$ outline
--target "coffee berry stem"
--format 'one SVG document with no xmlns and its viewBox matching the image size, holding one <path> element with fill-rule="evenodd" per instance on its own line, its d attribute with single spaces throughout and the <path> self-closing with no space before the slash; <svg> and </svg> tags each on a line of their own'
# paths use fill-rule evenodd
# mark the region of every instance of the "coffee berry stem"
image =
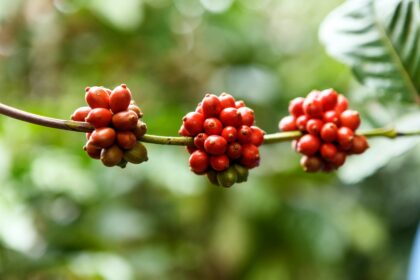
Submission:
<svg viewBox="0 0 420 280">
<path fill-rule="evenodd" d="M 80 132 L 90 132 L 94 130 L 93 126 L 86 122 L 80 122 L 46 117 L 31 113 L 0 103 L 0 114 L 29 123 L 52 128 Z M 183 146 L 194 145 L 193 138 L 189 137 L 182 137 L 162 136 L 146 134 L 139 140 L 143 142 L 164 145 L 174 145 Z M 358 134 L 371 138 L 372 137 L 382 137 L 391 138 L 411 136 L 420 136 L 420 131 L 398 132 L 393 128 L 374 128 L 376 129 L 367 130 Z M 264 144 L 271 144 L 281 142 L 287 142 L 299 138 L 303 134 L 299 131 L 291 131 L 287 132 L 283 132 L 264 135 Z"/>
</svg>

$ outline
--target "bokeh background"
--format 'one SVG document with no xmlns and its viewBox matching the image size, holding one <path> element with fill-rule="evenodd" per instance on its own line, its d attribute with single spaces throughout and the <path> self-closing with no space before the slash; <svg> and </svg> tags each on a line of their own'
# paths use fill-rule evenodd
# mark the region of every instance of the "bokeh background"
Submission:
<svg viewBox="0 0 420 280">
<path fill-rule="evenodd" d="M 420 151 L 415 138 L 394 141 L 381 139 L 372 141 L 370 152 L 350 161 L 340 172 L 332 174 L 304 174 L 299 165 L 299 157 L 286 143 L 262 147 L 262 165 L 251 172 L 248 182 L 227 190 L 209 185 L 206 179 L 189 172 L 188 155 L 182 147 L 147 145 L 150 159 L 143 165 L 109 169 L 87 157 L 82 150 L 85 139 L 84 134 L 54 130 L 0 117 L 0 279 L 100 279 L 113 280 L 154 279 L 402 279 L 406 277 L 416 227 L 420 217 Z M 408 129 L 420 125 L 412 120 L 416 113 L 394 120 L 409 108 L 395 104 L 386 106 L 353 80 L 348 68 L 328 57 L 318 39 L 318 28 L 324 17 L 343 0 L 312 1 L 302 0 L 78 0 L 0 0 L 0 101 L 28 111 L 48 116 L 67 119 L 75 108 L 84 105 L 84 87 L 94 85 L 112 87 L 126 82 L 145 115 L 150 134 L 176 135 L 183 115 L 194 108 L 205 93 L 229 92 L 254 108 L 259 126 L 269 132 L 276 132 L 278 120 L 287 113 L 288 101 L 293 97 L 306 95 L 312 89 L 335 88 L 346 94 L 365 119 L 364 127 L 385 125 L 392 122 Z"/>
</svg>

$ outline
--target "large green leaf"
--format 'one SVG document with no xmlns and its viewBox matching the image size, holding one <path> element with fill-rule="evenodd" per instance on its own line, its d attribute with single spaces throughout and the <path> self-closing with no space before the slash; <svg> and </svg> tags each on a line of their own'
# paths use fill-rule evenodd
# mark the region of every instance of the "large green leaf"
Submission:
<svg viewBox="0 0 420 280">
<path fill-rule="evenodd" d="M 320 29 L 320 39 L 325 45 L 329 54 L 352 67 L 354 73 L 357 79 L 363 84 L 374 89 L 380 94 L 394 95 L 405 100 L 420 102 L 420 43 L 419 39 L 420 27 L 420 0 L 349 0 L 336 9 L 327 16 Z"/>
</svg>

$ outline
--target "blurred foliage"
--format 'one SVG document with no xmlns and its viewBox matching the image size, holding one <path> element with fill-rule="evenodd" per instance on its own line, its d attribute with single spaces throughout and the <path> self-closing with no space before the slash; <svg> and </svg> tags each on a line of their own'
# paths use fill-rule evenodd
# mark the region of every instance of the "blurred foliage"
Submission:
<svg viewBox="0 0 420 280">
<path fill-rule="evenodd" d="M 150 161 L 140 166 L 108 169 L 87 158 L 81 148 L 85 139 L 82 134 L 52 130 L 0 117 L 0 279 L 110 279 L 323 279 L 404 279 L 416 226 L 420 216 L 420 192 L 419 183 L 420 151 L 416 139 L 394 142 L 386 139 L 372 145 L 375 151 L 352 162 L 339 174 L 318 175 L 304 174 L 299 167 L 298 158 L 287 143 L 262 147 L 262 167 L 252 171 L 249 181 L 230 190 L 215 188 L 188 170 L 188 155 L 183 148 L 148 145 Z M 288 101 L 313 89 L 334 87 L 347 94 L 366 119 L 364 127 L 384 125 L 412 109 L 397 104 L 384 106 L 370 92 L 353 81 L 347 68 L 327 56 L 317 38 L 318 26 L 326 15 L 343 1 L 231 0 L 88 0 L 0 0 L 0 96 L 2 102 L 39 114 L 67 119 L 75 108 L 84 104 L 84 87 L 90 85 L 114 86 L 122 82 L 127 83 L 144 112 L 151 134 L 175 135 L 185 112 L 190 111 L 206 92 L 229 92 L 255 109 L 259 125 L 269 132 L 277 130 L 277 120 L 287 112 Z M 411 117 L 403 117 L 397 123 L 409 128 L 417 125 Z"/>
</svg>

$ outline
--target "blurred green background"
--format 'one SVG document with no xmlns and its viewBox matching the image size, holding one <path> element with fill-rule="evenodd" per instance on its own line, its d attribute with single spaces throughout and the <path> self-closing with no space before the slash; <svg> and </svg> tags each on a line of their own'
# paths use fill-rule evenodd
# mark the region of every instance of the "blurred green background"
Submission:
<svg viewBox="0 0 420 280">
<path fill-rule="evenodd" d="M 188 155 L 183 147 L 147 145 L 150 159 L 143 165 L 109 169 L 87 157 L 82 150 L 85 139 L 83 134 L 54 130 L 0 117 L 0 279 L 105 279 L 109 280 L 156 279 L 405 279 L 416 226 L 420 218 L 420 151 L 417 139 L 389 140 L 373 140 L 369 153 L 353 159 L 337 174 L 320 175 L 304 174 L 299 165 L 299 156 L 292 151 L 289 143 L 261 147 L 262 165 L 252 171 L 248 182 L 226 190 L 209 185 L 206 179 L 189 172 Z M 326 15 L 344 1 L 270 0 L 92 0 L 87 1 L 45 0 L 0 0 L 0 101 L 28 111 L 48 116 L 67 119 L 75 108 L 84 105 L 85 86 L 100 85 L 112 88 L 121 83 L 127 83 L 144 114 L 151 134 L 176 135 L 183 115 L 194 108 L 205 93 L 229 92 L 255 110 L 258 125 L 268 132 L 276 132 L 278 120 L 287 113 L 288 101 L 293 97 L 306 95 L 311 89 L 335 88 L 349 96 L 354 108 L 362 112 L 365 127 L 385 125 L 401 114 L 399 105 L 385 106 L 352 80 L 349 69 L 327 56 L 318 39 L 318 26 Z M 415 113 L 396 121 L 398 125 L 412 128 L 416 124 L 412 119 Z"/>
</svg>

